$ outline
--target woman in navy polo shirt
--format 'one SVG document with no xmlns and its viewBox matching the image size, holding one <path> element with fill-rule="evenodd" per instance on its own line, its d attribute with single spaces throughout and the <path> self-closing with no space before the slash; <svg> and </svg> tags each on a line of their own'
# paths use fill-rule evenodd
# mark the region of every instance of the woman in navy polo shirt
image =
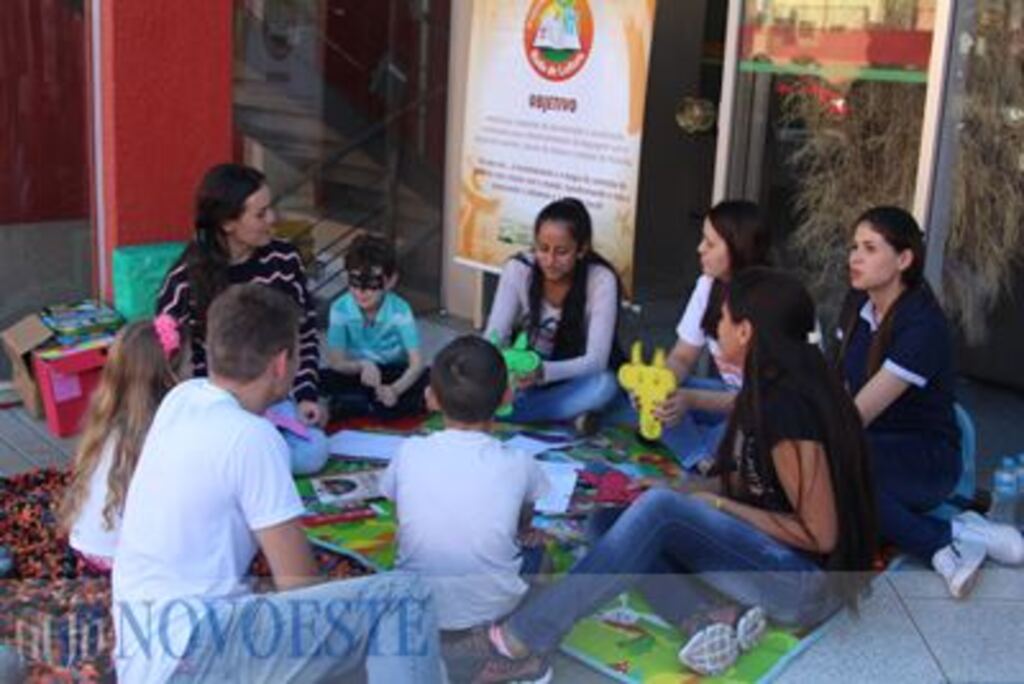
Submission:
<svg viewBox="0 0 1024 684">
<path fill-rule="evenodd" d="M 954 411 L 953 343 L 950 327 L 939 303 L 924 279 L 924 246 L 921 231 L 913 217 L 903 209 L 883 206 L 868 210 L 856 221 L 849 257 L 851 291 L 847 297 L 836 336 L 840 339 L 838 362 L 865 425 L 872 453 L 882 535 L 890 542 L 931 564 L 944 578 L 952 595 L 958 598 L 967 594 L 986 555 L 998 561 L 1015 564 L 1024 561 L 1024 541 L 1014 528 L 991 523 L 977 513 L 965 512 L 948 522 L 928 515 L 927 511 L 942 503 L 952 492 L 961 473 L 960 438 Z"/>
</svg>

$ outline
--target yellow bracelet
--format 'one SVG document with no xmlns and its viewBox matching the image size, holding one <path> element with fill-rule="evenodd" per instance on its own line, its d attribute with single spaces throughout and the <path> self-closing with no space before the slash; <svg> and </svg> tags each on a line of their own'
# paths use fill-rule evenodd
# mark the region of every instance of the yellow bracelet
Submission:
<svg viewBox="0 0 1024 684">
<path fill-rule="evenodd" d="M 723 506 L 723 502 L 722 497 L 721 497 L 717 495 L 716 494 L 714 502 L 714 506 L 716 510 L 722 510 Z"/>
</svg>

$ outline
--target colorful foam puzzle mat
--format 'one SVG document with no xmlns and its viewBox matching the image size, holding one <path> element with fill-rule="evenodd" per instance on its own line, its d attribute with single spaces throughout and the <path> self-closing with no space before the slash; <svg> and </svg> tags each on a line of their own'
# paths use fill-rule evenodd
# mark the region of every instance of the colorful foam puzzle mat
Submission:
<svg viewBox="0 0 1024 684">
<path fill-rule="evenodd" d="M 623 682 L 665 684 L 716 682 L 735 684 L 770 681 L 789 661 L 815 641 L 821 630 L 803 634 L 771 626 L 755 648 L 741 656 L 734 666 L 718 677 L 705 678 L 690 672 L 679 663 L 677 655 L 683 641 L 681 633 L 658 617 L 637 592 L 621 595 L 590 617 L 579 622 L 562 644 L 562 652 L 612 679 Z M 610 427 L 591 438 L 555 452 L 555 458 L 569 458 L 585 463 L 583 474 L 625 473 L 629 478 L 655 478 L 672 485 L 687 477 L 668 450 L 639 439 L 630 428 Z M 307 535 L 316 546 L 346 555 L 378 571 L 392 569 L 395 558 L 394 542 L 397 525 L 390 502 L 372 502 L 377 514 L 373 519 L 307 527 Z M 599 498 L 600 488 L 582 475 L 568 513 L 562 516 L 536 516 L 534 526 L 548 533 L 547 551 L 556 574 L 564 572 L 586 551 L 585 515 L 603 505 Z M 333 458 L 321 475 L 377 467 L 382 464 L 352 459 Z M 547 431 L 551 428 L 498 423 L 494 432 L 502 439 L 518 434 Z M 312 511 L 321 512 L 308 478 L 296 478 L 298 489 Z M 406 434 L 423 434 L 444 428 L 440 418 L 435 416 L 410 431 L 384 430 Z"/>
</svg>

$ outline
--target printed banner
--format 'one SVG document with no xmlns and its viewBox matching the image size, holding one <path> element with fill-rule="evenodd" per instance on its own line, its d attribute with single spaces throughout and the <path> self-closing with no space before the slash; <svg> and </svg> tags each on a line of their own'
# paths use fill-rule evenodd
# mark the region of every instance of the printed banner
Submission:
<svg viewBox="0 0 1024 684">
<path fill-rule="evenodd" d="M 655 0 L 474 0 L 469 71 L 467 87 L 456 254 L 461 263 L 496 271 L 509 256 L 531 245 L 534 217 L 547 202 L 572 195 L 585 202 L 593 218 L 596 249 L 615 265 L 628 288 L 631 282 L 640 148 Z"/>
</svg>

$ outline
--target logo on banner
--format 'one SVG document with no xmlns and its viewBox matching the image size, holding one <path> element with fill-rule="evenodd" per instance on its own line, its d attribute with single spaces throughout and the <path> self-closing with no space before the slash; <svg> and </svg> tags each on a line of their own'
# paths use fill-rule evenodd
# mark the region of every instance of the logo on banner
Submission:
<svg viewBox="0 0 1024 684">
<path fill-rule="evenodd" d="M 551 81 L 562 81 L 570 79 L 583 68 L 591 52 L 594 34 L 594 19 L 587 0 L 533 0 L 527 18 L 524 36 L 524 45 L 529 63 L 539 76 Z"/>
</svg>

